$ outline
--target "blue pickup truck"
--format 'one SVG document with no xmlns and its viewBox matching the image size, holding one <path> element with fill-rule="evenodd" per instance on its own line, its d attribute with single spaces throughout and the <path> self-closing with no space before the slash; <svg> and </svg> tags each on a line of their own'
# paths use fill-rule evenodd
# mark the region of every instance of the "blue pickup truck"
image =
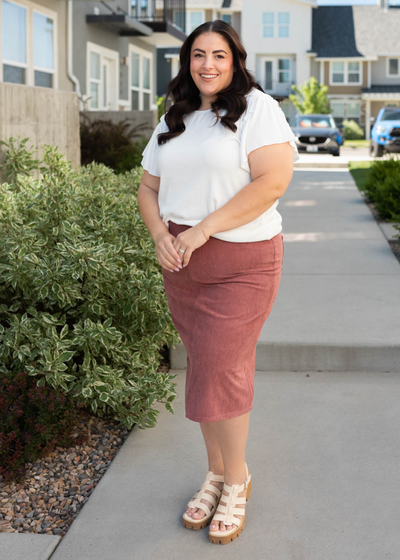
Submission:
<svg viewBox="0 0 400 560">
<path fill-rule="evenodd" d="M 400 107 L 382 107 L 371 130 L 370 145 L 369 151 L 371 156 L 376 157 L 382 157 L 385 152 L 395 152 L 400 153 Z"/>
</svg>

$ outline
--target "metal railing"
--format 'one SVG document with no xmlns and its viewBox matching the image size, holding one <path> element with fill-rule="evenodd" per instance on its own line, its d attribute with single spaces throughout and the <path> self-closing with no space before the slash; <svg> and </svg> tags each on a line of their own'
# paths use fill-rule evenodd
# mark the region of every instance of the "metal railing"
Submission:
<svg viewBox="0 0 400 560">
<path fill-rule="evenodd" d="M 295 84 L 295 81 L 285 82 L 280 82 L 276 80 L 265 80 L 259 82 L 265 92 L 270 93 L 286 95 L 290 93 L 294 93 L 291 86 Z"/>
<path fill-rule="evenodd" d="M 186 0 L 131 0 L 131 11 L 130 16 L 135 19 L 145 22 L 169 22 L 185 33 L 186 25 Z"/>
</svg>

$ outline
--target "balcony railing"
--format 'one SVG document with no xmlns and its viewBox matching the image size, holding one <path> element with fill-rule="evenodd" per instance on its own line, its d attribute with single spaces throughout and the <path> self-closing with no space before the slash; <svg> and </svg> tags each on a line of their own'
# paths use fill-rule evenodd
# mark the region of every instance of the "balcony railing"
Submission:
<svg viewBox="0 0 400 560">
<path fill-rule="evenodd" d="M 276 80 L 265 80 L 259 82 L 265 92 L 283 95 L 287 95 L 294 92 L 291 86 L 296 83 L 295 81 L 285 82 L 280 82 Z"/>
<path fill-rule="evenodd" d="M 185 33 L 186 23 L 186 0 L 131 0 L 131 17 L 145 23 L 148 22 L 167 22 L 172 24 L 184 33 Z"/>
</svg>

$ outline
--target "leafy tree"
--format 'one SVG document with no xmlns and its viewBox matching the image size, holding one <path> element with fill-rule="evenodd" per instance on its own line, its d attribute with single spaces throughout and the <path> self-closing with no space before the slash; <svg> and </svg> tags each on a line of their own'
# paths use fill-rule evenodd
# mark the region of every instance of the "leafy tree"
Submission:
<svg viewBox="0 0 400 560">
<path fill-rule="evenodd" d="M 312 76 L 309 80 L 305 82 L 299 88 L 295 85 L 292 85 L 292 88 L 296 94 L 290 94 L 289 98 L 301 114 L 317 114 L 315 113 L 327 114 L 331 112 L 331 109 L 327 95 L 328 90 L 328 86 L 319 83 L 317 79 Z"/>
</svg>

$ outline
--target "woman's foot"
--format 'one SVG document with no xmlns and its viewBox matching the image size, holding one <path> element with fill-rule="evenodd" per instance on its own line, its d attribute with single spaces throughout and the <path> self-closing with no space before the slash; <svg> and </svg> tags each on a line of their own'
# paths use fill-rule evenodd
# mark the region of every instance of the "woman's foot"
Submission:
<svg viewBox="0 0 400 560">
<path fill-rule="evenodd" d="M 223 530 L 229 531 L 238 526 L 237 524 L 226 525 L 221 521 L 214 520 L 211 522 L 210 529 L 212 531 L 219 531 L 217 530 L 225 531 Z M 247 477 L 246 470 L 244 476 L 232 478 L 225 478 L 225 483 L 229 486 L 236 484 L 240 485 L 244 482 Z M 221 505 L 227 505 L 227 501 L 224 501 L 224 496 L 228 496 L 224 489 L 221 494 L 220 501 Z M 245 489 L 238 494 L 238 497 L 245 497 L 247 493 L 247 489 Z M 234 507 L 245 509 L 245 504 L 238 504 Z M 244 517 L 239 515 L 235 515 L 238 519 L 242 519 Z"/>
<path fill-rule="evenodd" d="M 206 512 L 199 508 L 192 508 L 186 507 L 186 514 L 194 520 L 200 520 L 206 516 Z M 221 490 L 223 486 L 224 482 L 217 482 L 211 481 L 210 484 Z M 201 502 L 207 505 L 210 510 L 213 508 L 213 504 L 209 500 L 202 499 Z M 223 471 L 222 473 L 219 469 L 214 470 L 211 468 L 208 469 L 217 475 L 223 475 Z M 218 499 L 219 495 L 219 492 L 212 493 L 211 491 L 207 490 L 204 492 L 213 495 Z"/>
</svg>

